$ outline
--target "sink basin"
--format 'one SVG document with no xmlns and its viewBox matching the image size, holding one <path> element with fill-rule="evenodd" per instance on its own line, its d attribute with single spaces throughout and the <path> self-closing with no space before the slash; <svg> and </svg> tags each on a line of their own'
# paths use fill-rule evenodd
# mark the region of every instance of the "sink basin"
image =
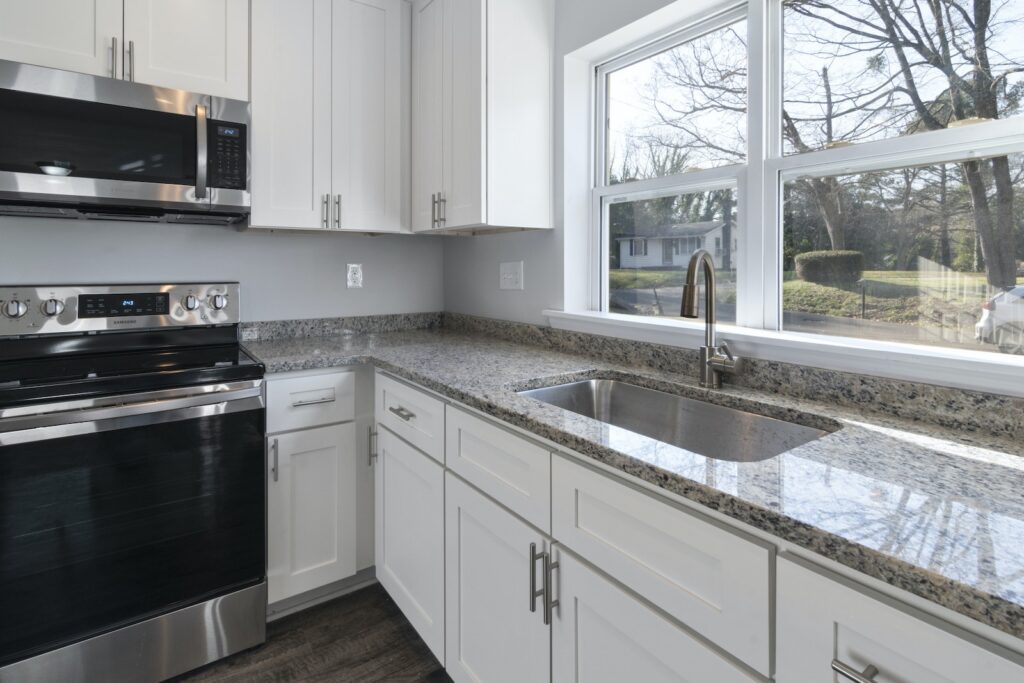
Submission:
<svg viewBox="0 0 1024 683">
<path fill-rule="evenodd" d="M 712 458 L 731 461 L 752 462 L 770 458 L 826 435 L 826 431 L 706 402 L 637 386 L 617 380 L 595 379 L 518 392 L 522 395 Z"/>
</svg>

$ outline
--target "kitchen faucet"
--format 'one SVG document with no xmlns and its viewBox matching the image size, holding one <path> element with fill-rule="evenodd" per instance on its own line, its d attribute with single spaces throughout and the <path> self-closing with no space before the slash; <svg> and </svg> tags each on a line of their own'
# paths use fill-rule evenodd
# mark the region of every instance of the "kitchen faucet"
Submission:
<svg viewBox="0 0 1024 683">
<path fill-rule="evenodd" d="M 736 372 L 740 358 L 734 357 L 725 343 L 717 344 L 715 327 L 716 321 L 716 279 L 713 258 L 708 251 L 701 249 L 693 254 L 689 263 L 683 293 L 681 308 L 681 316 L 687 318 L 699 318 L 699 310 L 697 272 L 699 267 L 703 266 L 705 281 L 705 345 L 700 348 L 700 386 L 717 389 L 721 387 L 721 373 L 726 372 Z"/>
</svg>

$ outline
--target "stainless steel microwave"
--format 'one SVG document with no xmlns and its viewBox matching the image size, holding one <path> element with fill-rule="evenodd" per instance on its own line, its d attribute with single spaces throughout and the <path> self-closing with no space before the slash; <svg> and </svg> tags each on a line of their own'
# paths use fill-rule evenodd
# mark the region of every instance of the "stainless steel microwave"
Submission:
<svg viewBox="0 0 1024 683">
<path fill-rule="evenodd" d="M 197 223 L 233 223 L 247 219 L 250 205 L 249 103 L 240 101 L 0 60 L 0 214 Z"/>
</svg>

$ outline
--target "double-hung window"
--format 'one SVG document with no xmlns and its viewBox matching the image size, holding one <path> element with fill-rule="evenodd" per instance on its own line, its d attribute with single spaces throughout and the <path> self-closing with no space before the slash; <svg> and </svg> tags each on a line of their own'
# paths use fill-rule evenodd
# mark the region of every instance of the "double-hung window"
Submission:
<svg viewBox="0 0 1024 683">
<path fill-rule="evenodd" d="M 600 230 L 597 299 L 602 311 L 640 316 L 678 317 L 685 269 L 696 248 L 708 249 L 716 262 L 718 319 L 744 327 L 780 331 L 805 339 L 844 339 L 1024 355 L 1024 0 L 759 0 L 703 18 L 596 67 L 596 143 L 593 212 Z M 656 258 L 637 259 L 632 243 L 643 238 Z"/>
</svg>

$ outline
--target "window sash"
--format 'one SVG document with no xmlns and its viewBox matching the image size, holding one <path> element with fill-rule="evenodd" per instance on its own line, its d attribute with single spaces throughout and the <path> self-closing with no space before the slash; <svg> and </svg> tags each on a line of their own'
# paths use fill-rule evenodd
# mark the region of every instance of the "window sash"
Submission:
<svg viewBox="0 0 1024 683">
<path fill-rule="evenodd" d="M 591 272 L 601 279 L 592 289 L 591 309 L 608 312 L 609 253 L 608 208 L 612 203 L 731 188 L 737 192 L 737 326 L 755 329 L 782 330 L 783 233 L 782 189 L 785 182 L 796 178 L 851 174 L 1024 152 L 1024 116 L 979 123 L 971 126 L 920 133 L 799 154 L 783 155 L 781 116 L 783 104 L 782 0 L 755 0 L 728 8 L 668 34 L 595 67 L 594 175 L 592 189 L 592 210 L 599 236 L 592 253 Z M 744 18 L 747 22 L 748 68 L 747 163 L 609 185 L 606 158 L 608 126 L 607 91 L 608 74 Z"/>
</svg>

